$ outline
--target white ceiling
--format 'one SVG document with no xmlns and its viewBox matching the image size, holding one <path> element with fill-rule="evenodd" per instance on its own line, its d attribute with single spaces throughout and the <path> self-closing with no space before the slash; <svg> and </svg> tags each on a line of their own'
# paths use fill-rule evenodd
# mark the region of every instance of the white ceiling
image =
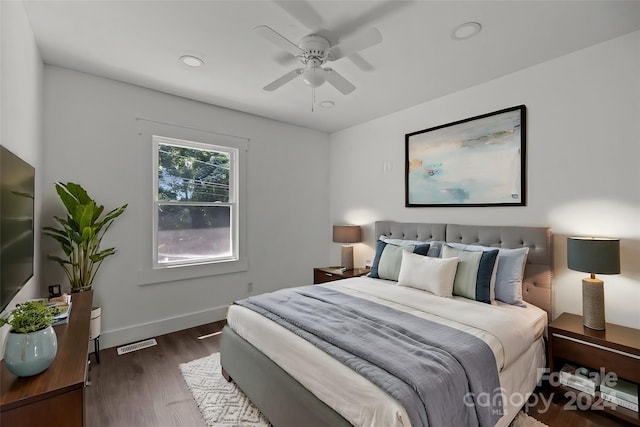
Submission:
<svg viewBox="0 0 640 427">
<path fill-rule="evenodd" d="M 597 43 L 640 29 L 640 1 L 335 1 L 217 1 L 165 1 L 25 0 L 25 7 L 45 63 L 61 66 L 277 120 L 327 132 L 333 132 L 464 89 Z M 257 36 L 251 29 L 259 25 L 267 25 L 296 43 L 304 36 L 313 33 L 324 35 L 334 44 L 370 27 L 376 27 L 383 36 L 383 42 L 353 56 L 335 61 L 330 65 L 358 88 L 346 97 L 327 83 L 316 90 L 316 102 L 330 100 L 336 102 L 333 109 L 317 107 L 311 112 L 311 90 L 299 77 L 272 93 L 261 90 L 264 86 L 299 65 L 276 46 Z M 479 36 L 464 41 L 452 40 L 451 32 L 457 25 L 474 20 L 483 25 Z M 206 65 L 190 69 L 178 60 L 184 53 L 202 57 Z"/>
</svg>

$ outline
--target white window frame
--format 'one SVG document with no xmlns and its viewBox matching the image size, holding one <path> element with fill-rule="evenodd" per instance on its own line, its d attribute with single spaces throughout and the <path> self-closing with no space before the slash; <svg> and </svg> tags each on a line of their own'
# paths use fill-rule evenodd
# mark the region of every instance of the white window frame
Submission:
<svg viewBox="0 0 640 427">
<path fill-rule="evenodd" d="M 160 284 L 168 282 L 179 282 L 190 279 L 195 279 L 227 274 L 247 272 L 249 265 L 247 238 L 247 164 L 250 140 L 245 137 L 235 136 L 204 129 L 198 129 L 141 118 L 136 118 L 136 128 L 141 148 L 149 160 L 141 166 L 139 178 L 141 202 L 138 233 L 140 240 L 147 243 L 141 253 L 135 255 L 132 261 L 138 265 L 137 278 L 131 278 L 141 286 Z M 158 152 L 153 146 L 153 135 L 180 140 L 195 141 L 211 146 L 220 146 L 238 149 L 237 168 L 238 185 L 236 189 L 237 211 L 237 259 L 223 262 L 184 265 L 180 268 L 153 268 L 154 255 L 154 228 L 153 221 L 155 205 L 153 193 L 155 191 L 153 181 L 157 171 L 157 160 L 153 160 L 153 153 Z"/>
<path fill-rule="evenodd" d="M 190 266 L 201 264 L 208 264 L 235 261 L 239 260 L 238 241 L 238 188 L 238 164 L 239 150 L 236 148 L 199 142 L 152 135 L 154 172 L 153 177 L 153 269 L 159 269 Z M 158 226 L 159 222 L 158 213 L 159 205 L 181 205 L 229 207 L 231 211 L 230 225 L 231 233 L 231 255 L 222 257 L 215 257 L 158 263 Z M 161 144 L 191 149 L 197 149 L 228 154 L 230 158 L 229 165 L 229 202 L 195 202 L 161 201 L 158 197 L 158 192 L 159 181 L 158 177 L 159 157 L 159 148 Z"/>
</svg>

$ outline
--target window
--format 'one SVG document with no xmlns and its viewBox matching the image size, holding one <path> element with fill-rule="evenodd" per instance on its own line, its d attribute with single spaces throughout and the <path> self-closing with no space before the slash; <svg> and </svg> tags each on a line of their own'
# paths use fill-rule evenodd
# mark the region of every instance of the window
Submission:
<svg viewBox="0 0 640 427">
<path fill-rule="evenodd" d="M 160 268 L 231 261 L 238 261 L 238 150 L 234 148 L 157 136 L 152 136 L 155 156 L 154 191 L 154 268 Z"/>
</svg>

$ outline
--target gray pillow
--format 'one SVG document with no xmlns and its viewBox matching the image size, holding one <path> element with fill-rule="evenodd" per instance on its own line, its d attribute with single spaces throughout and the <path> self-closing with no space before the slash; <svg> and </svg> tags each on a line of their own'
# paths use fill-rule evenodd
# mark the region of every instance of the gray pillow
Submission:
<svg viewBox="0 0 640 427">
<path fill-rule="evenodd" d="M 399 274 L 402 261 L 402 253 L 404 250 L 413 251 L 413 246 L 396 246 L 391 244 L 387 244 L 382 253 L 378 266 L 378 276 L 382 279 L 397 281 Z"/>
<path fill-rule="evenodd" d="M 393 238 L 389 238 L 383 235 L 378 238 L 386 243 L 400 246 L 411 245 L 421 245 L 427 243 L 430 245 L 427 256 L 432 257 L 440 257 L 442 248 L 445 242 L 443 241 L 438 241 L 434 240 L 430 241 L 426 241 L 408 240 Z"/>
</svg>

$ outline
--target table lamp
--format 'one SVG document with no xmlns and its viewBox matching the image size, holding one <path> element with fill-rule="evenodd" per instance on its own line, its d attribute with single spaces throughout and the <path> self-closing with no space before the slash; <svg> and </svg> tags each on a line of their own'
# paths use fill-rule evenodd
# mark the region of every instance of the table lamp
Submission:
<svg viewBox="0 0 640 427">
<path fill-rule="evenodd" d="M 347 270 L 351 270 L 354 268 L 353 257 L 353 247 L 351 243 L 361 242 L 361 226 L 345 225 L 335 225 L 333 228 L 333 242 L 346 243 L 346 245 L 342 245 L 341 258 L 341 266 Z"/>
<path fill-rule="evenodd" d="M 579 237 L 569 237 L 567 247 L 568 268 L 572 270 L 590 273 L 590 277 L 582 280 L 583 320 L 584 326 L 597 330 L 605 330 L 604 282 L 596 278 L 594 274 L 620 274 L 620 267 L 619 240 L 607 238 Z"/>
</svg>

